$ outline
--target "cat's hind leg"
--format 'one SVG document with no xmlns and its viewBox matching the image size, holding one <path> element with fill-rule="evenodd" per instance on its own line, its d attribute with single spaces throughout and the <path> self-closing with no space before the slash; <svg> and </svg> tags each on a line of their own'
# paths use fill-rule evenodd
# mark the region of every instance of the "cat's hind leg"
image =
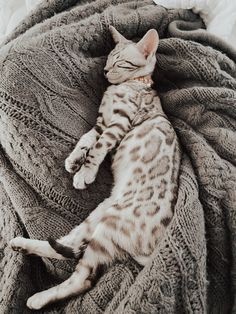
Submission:
<svg viewBox="0 0 236 314">
<path fill-rule="evenodd" d="M 83 254 L 86 247 L 93 234 L 96 227 L 105 214 L 106 213 L 106 209 L 110 207 L 112 203 L 112 198 L 108 198 L 101 202 L 97 207 L 89 216 L 87 219 L 78 226 L 77 226 L 68 234 L 57 240 L 50 238 L 46 241 L 37 240 L 24 238 L 22 237 L 17 237 L 13 239 L 9 243 L 13 250 L 21 252 L 27 254 L 32 254 L 44 257 L 60 259 L 76 258 L 80 258 Z"/>
<path fill-rule="evenodd" d="M 106 210 L 111 207 L 113 201 L 112 197 L 106 199 L 96 207 L 86 219 L 81 224 L 77 226 L 67 235 L 63 237 L 58 240 L 49 239 L 49 242 L 56 252 L 65 256 L 65 257 L 80 258 L 83 254 L 86 247 L 88 243 L 91 239 L 94 232 L 97 226 L 102 219 L 106 214 Z"/>
<path fill-rule="evenodd" d="M 25 254 L 29 254 L 38 255 L 44 257 L 60 259 L 62 260 L 67 258 L 66 257 L 62 255 L 57 253 L 50 245 L 47 241 L 43 241 L 39 240 L 29 239 L 21 237 L 17 237 L 13 239 L 12 239 L 9 244 L 13 250 L 21 252 Z"/>
<path fill-rule="evenodd" d="M 99 266 L 103 265 L 108 264 L 117 256 L 122 255 L 123 251 L 118 244 L 113 238 L 112 229 L 107 229 L 103 223 L 99 223 L 85 251 L 83 256 L 80 260 L 77 266 L 75 271 L 69 279 L 58 285 L 47 290 L 37 293 L 28 299 L 27 306 L 31 309 L 39 309 L 50 303 L 75 295 L 82 293 L 89 289 L 92 285 L 92 280 L 97 271 Z"/>
</svg>

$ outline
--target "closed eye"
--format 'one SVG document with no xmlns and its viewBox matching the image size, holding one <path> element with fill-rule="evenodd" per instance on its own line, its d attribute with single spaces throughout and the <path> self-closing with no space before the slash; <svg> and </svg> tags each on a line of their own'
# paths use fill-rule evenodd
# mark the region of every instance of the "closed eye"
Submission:
<svg viewBox="0 0 236 314">
<path fill-rule="evenodd" d="M 141 67 L 129 61 L 126 61 L 126 60 L 122 62 L 122 61 L 119 60 L 117 61 L 113 64 L 113 68 L 116 64 L 117 64 L 117 66 L 117 67 L 131 70 Z M 117 63 L 119 62 L 119 64 L 118 64 Z M 129 65 L 131 66 L 128 66 Z"/>
<path fill-rule="evenodd" d="M 131 65 L 136 68 L 138 68 L 140 66 L 129 61 L 127 61 L 125 62 Z"/>
<path fill-rule="evenodd" d="M 131 70 L 136 69 L 134 67 L 130 67 L 126 66 L 128 67 L 125 66 L 117 65 L 117 67 Z"/>
</svg>

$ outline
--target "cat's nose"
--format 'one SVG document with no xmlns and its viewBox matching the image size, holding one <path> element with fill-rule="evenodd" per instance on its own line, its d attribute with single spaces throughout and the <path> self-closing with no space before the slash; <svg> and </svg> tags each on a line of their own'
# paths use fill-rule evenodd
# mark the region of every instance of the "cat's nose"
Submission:
<svg viewBox="0 0 236 314">
<path fill-rule="evenodd" d="M 107 76 L 108 70 L 104 70 L 104 76 Z"/>
</svg>

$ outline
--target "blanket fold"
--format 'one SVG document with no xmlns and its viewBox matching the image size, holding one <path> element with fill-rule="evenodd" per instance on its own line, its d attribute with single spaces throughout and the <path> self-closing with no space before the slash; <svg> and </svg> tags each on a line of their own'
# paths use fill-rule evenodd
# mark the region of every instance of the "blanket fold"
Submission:
<svg viewBox="0 0 236 314">
<path fill-rule="evenodd" d="M 150 27 L 157 29 L 161 39 L 157 54 L 157 65 L 154 75 L 155 87 L 159 92 L 164 110 L 177 132 L 183 152 L 180 169 L 178 199 L 173 220 L 155 251 L 149 264 L 144 269 L 131 259 L 117 263 L 106 269 L 94 287 L 83 295 L 50 306 L 37 313 L 191 313 L 236 313 L 234 302 L 236 285 L 236 220 L 235 216 L 236 200 L 236 51 L 218 38 L 206 33 L 198 16 L 187 10 L 167 10 L 149 0 L 99 0 L 95 1 L 61 0 L 44 0 L 17 28 L 7 39 L 0 49 L 0 250 L 0 313 L 30 313 L 25 304 L 28 297 L 34 293 L 54 285 L 68 277 L 73 270 L 75 263 L 21 255 L 8 248 L 8 241 L 15 236 L 26 236 L 39 239 L 62 236 L 84 220 L 89 214 L 109 193 L 112 184 L 109 157 L 102 165 L 95 183 L 82 192 L 72 188 L 72 178 L 64 169 L 64 161 L 82 134 L 89 130 L 94 123 L 102 96 L 108 84 L 103 75 L 103 68 L 108 54 L 114 45 L 109 32 L 109 24 L 113 25 L 128 38 L 138 41 Z"/>
</svg>

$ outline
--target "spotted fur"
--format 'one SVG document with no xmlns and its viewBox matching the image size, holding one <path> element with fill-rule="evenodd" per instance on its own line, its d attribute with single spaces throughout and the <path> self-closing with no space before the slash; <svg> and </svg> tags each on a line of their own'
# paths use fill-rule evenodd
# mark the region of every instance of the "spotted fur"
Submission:
<svg viewBox="0 0 236 314">
<path fill-rule="evenodd" d="M 158 44 L 158 35 L 155 30 L 151 30 L 136 44 L 126 39 L 115 29 L 111 26 L 111 33 L 117 45 L 108 57 L 105 72 L 107 78 L 112 84 L 105 92 L 99 110 L 96 125 L 86 134 L 82 136 L 75 148 L 65 162 L 66 170 L 74 174 L 73 184 L 75 188 L 84 189 L 95 180 L 100 165 L 108 153 L 113 151 L 112 169 L 114 177 L 114 186 L 110 197 L 102 202 L 83 223 L 75 228 L 67 235 L 58 240 L 41 241 L 21 238 L 15 238 L 10 242 L 13 249 L 52 258 L 62 259 L 76 257 L 80 259 L 75 271 L 69 279 L 57 286 L 36 294 L 29 298 L 27 305 L 33 309 L 38 309 L 51 302 L 84 292 L 91 287 L 99 266 L 111 263 L 115 258 L 121 258 L 128 252 L 139 264 L 144 265 L 148 262 L 155 247 L 161 240 L 166 229 L 171 222 L 174 212 L 174 207 L 177 197 L 177 181 L 180 159 L 180 153 L 178 141 L 172 126 L 163 112 L 159 98 L 155 90 L 150 87 L 150 76 L 153 72 L 156 60 L 155 55 Z M 138 77 L 145 77 L 141 81 Z"/>
</svg>

